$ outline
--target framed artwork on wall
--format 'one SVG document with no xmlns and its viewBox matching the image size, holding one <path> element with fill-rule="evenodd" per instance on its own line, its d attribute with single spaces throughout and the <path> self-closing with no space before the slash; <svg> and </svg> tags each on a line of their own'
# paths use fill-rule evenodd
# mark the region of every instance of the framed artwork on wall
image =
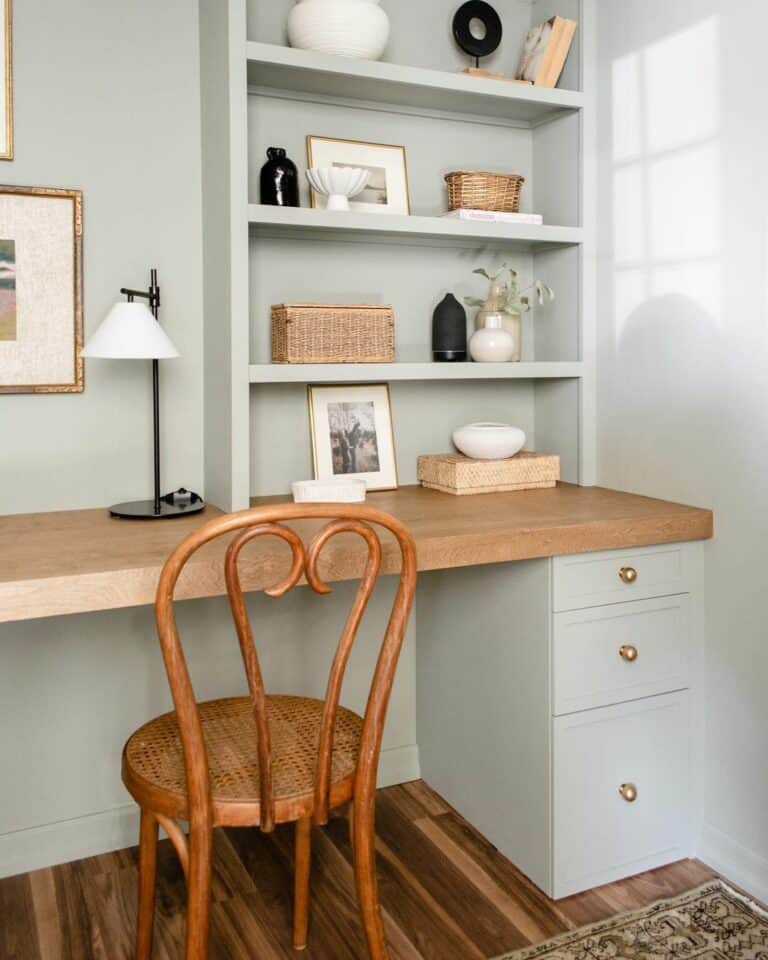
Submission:
<svg viewBox="0 0 768 960">
<path fill-rule="evenodd" d="M 307 139 L 308 163 L 310 168 L 319 167 L 360 168 L 369 172 L 369 178 L 364 190 L 349 202 L 349 209 L 362 212 L 381 213 L 410 214 L 409 191 L 405 147 L 345 140 L 309 135 Z M 311 202 L 313 207 L 324 208 L 327 199 L 311 189 Z"/>
<path fill-rule="evenodd" d="M 82 214 L 82 192 L 75 190 L 10 186 L 0 186 L 0 393 L 78 393 L 83 391 L 83 362 L 81 355 L 83 341 Z"/>
<path fill-rule="evenodd" d="M 365 385 L 308 386 L 309 411 L 312 437 L 314 476 L 319 480 L 345 478 L 364 479 L 369 491 L 397 489 L 398 484 L 391 410 L 388 384 L 363 384 Z"/>
<path fill-rule="evenodd" d="M 13 160 L 13 91 L 12 68 L 12 0 L 0 0 L 0 79 L 2 83 L 2 91 L 0 91 L 0 160 Z"/>
</svg>

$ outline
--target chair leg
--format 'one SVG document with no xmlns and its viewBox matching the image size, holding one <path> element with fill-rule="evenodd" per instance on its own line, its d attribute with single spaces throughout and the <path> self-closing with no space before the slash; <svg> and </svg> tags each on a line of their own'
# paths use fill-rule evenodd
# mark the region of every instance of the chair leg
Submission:
<svg viewBox="0 0 768 960">
<path fill-rule="evenodd" d="M 371 960 L 388 960 L 389 956 L 384 935 L 379 903 L 376 870 L 373 808 L 365 809 L 358 807 L 353 812 L 351 822 L 354 868 L 361 917 Z"/>
<path fill-rule="evenodd" d="M 187 882 L 188 886 L 187 911 L 187 932 L 185 960 L 207 960 L 210 916 L 210 907 L 212 872 L 212 833 L 210 828 L 190 832 L 190 852 Z"/>
<path fill-rule="evenodd" d="M 309 909 L 311 854 L 311 833 L 312 821 L 310 817 L 296 821 L 295 830 L 295 858 L 293 948 L 297 950 L 302 950 L 307 946 Z"/>
<path fill-rule="evenodd" d="M 140 824 L 139 859 L 139 886 L 136 949 L 136 960 L 150 960 L 152 952 L 153 928 L 156 883 L 158 823 L 149 811 L 142 809 Z"/>
</svg>

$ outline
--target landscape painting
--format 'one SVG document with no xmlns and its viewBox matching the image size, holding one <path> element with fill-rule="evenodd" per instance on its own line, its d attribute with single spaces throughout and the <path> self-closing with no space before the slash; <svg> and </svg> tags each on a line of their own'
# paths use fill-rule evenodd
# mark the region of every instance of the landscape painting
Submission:
<svg viewBox="0 0 768 960">
<path fill-rule="evenodd" d="M 334 475 L 343 475 L 378 472 L 380 468 L 378 446 L 375 428 L 375 406 L 373 402 L 328 403 L 328 415 L 331 438 L 333 471 Z"/>
<path fill-rule="evenodd" d="M 12 341 L 17 339 L 16 306 L 16 269 L 15 240 L 0 239 L 0 341 Z"/>
</svg>

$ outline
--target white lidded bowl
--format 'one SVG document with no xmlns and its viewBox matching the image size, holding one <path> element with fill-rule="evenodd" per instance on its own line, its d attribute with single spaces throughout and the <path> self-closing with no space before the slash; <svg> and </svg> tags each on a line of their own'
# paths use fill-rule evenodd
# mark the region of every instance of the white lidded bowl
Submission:
<svg viewBox="0 0 768 960">
<path fill-rule="evenodd" d="M 299 0 L 289 14 L 288 27 L 288 37 L 292 47 L 356 58 L 378 60 L 382 55 L 389 39 L 390 27 L 388 15 L 378 6 L 379 0 Z"/>
<path fill-rule="evenodd" d="M 365 188 L 370 176 L 370 171 L 352 167 L 313 167 L 306 171 L 307 180 L 315 191 L 321 195 L 327 197 L 326 210 L 349 210 L 348 200 L 356 196 Z"/>
<path fill-rule="evenodd" d="M 462 454 L 473 459 L 486 460 L 508 459 L 523 449 L 526 441 L 526 434 L 522 429 L 508 424 L 489 422 L 478 422 L 461 427 L 454 431 L 452 438 L 455 446 Z"/>
</svg>

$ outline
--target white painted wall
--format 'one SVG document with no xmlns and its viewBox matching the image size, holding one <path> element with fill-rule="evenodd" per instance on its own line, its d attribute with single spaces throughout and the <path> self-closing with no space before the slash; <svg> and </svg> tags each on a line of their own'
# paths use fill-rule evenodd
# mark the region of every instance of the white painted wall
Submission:
<svg viewBox="0 0 768 960">
<path fill-rule="evenodd" d="M 768 124 L 765 118 L 764 38 L 768 24 L 768 6 L 757 0 L 598 0 L 599 120 L 599 238 L 598 471 L 600 484 L 714 508 L 717 538 L 707 548 L 708 653 L 706 667 L 706 764 L 700 856 L 764 899 L 768 896 L 768 822 L 765 811 L 768 770 L 765 759 L 765 731 L 768 726 L 765 561 L 768 516 L 760 505 L 768 463 L 768 179 Z"/>
<path fill-rule="evenodd" d="M 51 3 L 46 0 L 25 0 L 14 4 L 15 161 L 0 163 L 0 183 L 78 188 L 84 191 L 84 280 L 86 336 L 96 328 L 124 285 L 146 287 L 150 266 L 158 267 L 164 302 L 162 319 L 183 358 L 162 364 L 164 487 L 199 489 L 202 479 L 202 440 L 201 177 L 197 5 L 190 0 L 82 3 Z M 87 360 L 83 395 L 8 395 L 0 398 L 0 514 L 95 506 L 152 495 L 151 374 L 149 362 Z"/>
</svg>

